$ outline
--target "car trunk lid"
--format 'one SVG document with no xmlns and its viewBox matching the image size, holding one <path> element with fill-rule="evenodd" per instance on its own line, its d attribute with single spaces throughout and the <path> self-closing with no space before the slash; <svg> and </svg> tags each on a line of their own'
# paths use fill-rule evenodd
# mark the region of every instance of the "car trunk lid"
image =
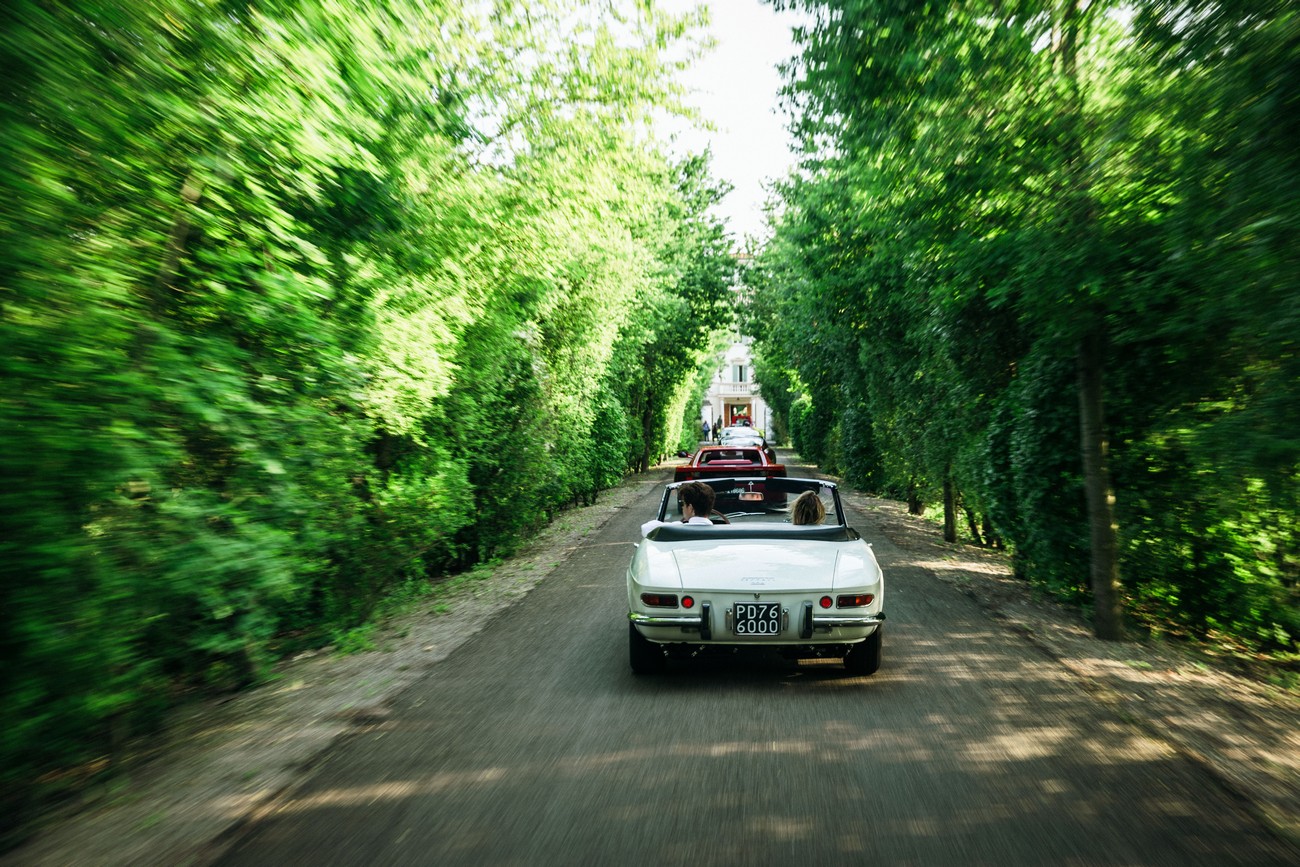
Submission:
<svg viewBox="0 0 1300 867">
<path fill-rule="evenodd" d="M 843 546 L 811 541 L 784 541 L 768 544 L 751 540 L 744 543 L 693 544 L 676 547 L 673 554 L 684 587 L 699 591 L 749 592 L 830 589 Z"/>
</svg>

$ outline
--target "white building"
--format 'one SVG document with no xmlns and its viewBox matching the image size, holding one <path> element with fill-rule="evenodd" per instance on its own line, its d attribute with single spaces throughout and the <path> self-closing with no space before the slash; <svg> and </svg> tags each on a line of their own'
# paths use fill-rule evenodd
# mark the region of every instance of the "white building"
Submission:
<svg viewBox="0 0 1300 867">
<path fill-rule="evenodd" d="M 701 407 L 701 425 L 707 420 L 711 429 L 734 424 L 738 419 L 747 418 L 753 426 L 766 434 L 771 428 L 771 411 L 759 392 L 759 387 L 753 377 L 752 355 L 750 348 L 751 338 L 739 337 L 725 352 L 721 367 L 716 373 Z"/>
</svg>

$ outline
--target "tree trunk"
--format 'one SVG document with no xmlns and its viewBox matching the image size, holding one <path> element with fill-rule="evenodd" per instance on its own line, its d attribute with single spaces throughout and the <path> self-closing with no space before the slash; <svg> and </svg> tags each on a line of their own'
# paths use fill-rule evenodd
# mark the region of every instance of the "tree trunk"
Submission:
<svg viewBox="0 0 1300 867">
<path fill-rule="evenodd" d="M 654 434 L 654 409 L 653 394 L 647 393 L 645 397 L 645 403 L 641 416 L 641 451 L 639 472 L 647 472 L 651 465 L 651 450 Z"/>
<path fill-rule="evenodd" d="M 1110 481 L 1103 404 L 1103 379 L 1105 340 L 1103 311 L 1083 306 L 1083 332 L 1077 351 L 1077 365 L 1082 459 L 1090 539 L 1090 581 L 1094 604 L 1094 634 L 1104 640 L 1120 640 L 1123 632 L 1113 493 Z M 1064 117 L 1069 122 L 1063 140 L 1067 185 L 1061 192 L 1069 217 L 1069 232 L 1076 244 L 1088 246 L 1099 243 L 1095 205 L 1091 196 L 1090 163 L 1084 150 L 1084 102 L 1078 67 L 1079 34 L 1099 7 L 1084 0 L 1066 0 L 1061 7 L 1057 53 L 1069 97 Z M 1077 291 L 1085 302 L 1089 292 L 1076 282 Z M 1078 280 L 1079 274 L 1071 274 L 1067 279 Z M 1071 314 L 1078 321 L 1078 311 Z"/>
<path fill-rule="evenodd" d="M 914 481 L 910 481 L 908 486 L 907 493 L 907 502 L 909 515 L 918 516 L 923 514 L 924 510 L 924 504 L 920 498 L 918 488 Z"/>
<path fill-rule="evenodd" d="M 1094 632 L 1097 637 L 1106 640 L 1120 640 L 1123 632 L 1114 497 L 1109 474 L 1107 441 L 1104 426 L 1102 379 L 1104 352 L 1104 341 L 1099 328 L 1095 328 L 1080 341 L 1077 361 L 1080 411 L 1081 446 L 1090 539 L 1090 579 L 1094 603 Z"/>
<path fill-rule="evenodd" d="M 957 542 L 956 498 L 954 485 L 950 477 L 946 475 L 943 486 L 944 526 L 943 537 L 946 542 Z"/>
<path fill-rule="evenodd" d="M 987 546 L 1001 549 L 1003 545 L 1000 535 L 994 528 L 992 521 L 988 515 L 983 514 L 981 520 L 984 541 Z"/>
<path fill-rule="evenodd" d="M 981 535 L 978 523 L 974 512 L 970 508 L 963 505 L 962 508 L 965 515 L 969 532 L 976 545 L 984 547 L 986 543 Z"/>
<path fill-rule="evenodd" d="M 156 312 L 163 312 L 167 306 L 167 294 L 175 289 L 173 283 L 178 273 L 192 225 L 190 215 L 201 199 L 204 186 L 203 180 L 196 172 L 192 172 L 183 183 L 180 193 L 181 206 L 177 213 L 164 250 L 161 264 L 155 278 L 153 296 Z"/>
</svg>

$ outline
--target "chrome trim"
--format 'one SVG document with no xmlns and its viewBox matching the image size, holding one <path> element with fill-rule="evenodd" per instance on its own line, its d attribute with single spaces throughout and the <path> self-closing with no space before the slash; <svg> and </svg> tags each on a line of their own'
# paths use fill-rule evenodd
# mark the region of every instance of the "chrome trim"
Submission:
<svg viewBox="0 0 1300 867">
<path fill-rule="evenodd" d="M 651 627 L 679 627 L 689 629 L 700 629 L 705 626 L 704 617 L 712 606 L 710 605 L 698 614 L 646 614 L 638 612 L 629 612 L 628 619 L 636 625 Z M 886 620 L 884 612 L 873 615 L 823 615 L 811 614 L 811 625 L 812 629 L 820 629 L 865 627 L 882 624 Z M 788 631 L 789 609 L 782 607 L 782 634 Z M 732 628 L 732 610 L 729 606 L 725 611 L 726 628 L 730 632 Z M 804 619 L 806 632 L 808 621 L 808 608 L 811 603 L 805 603 Z M 800 633 L 800 639 L 811 639 L 811 634 Z"/>
<path fill-rule="evenodd" d="M 698 629 L 701 625 L 701 617 L 697 615 L 653 615 L 636 612 L 630 612 L 628 616 L 632 623 L 643 626 L 694 627 Z"/>
<path fill-rule="evenodd" d="M 818 615 L 814 613 L 811 619 L 814 628 L 847 628 L 879 625 L 885 621 L 885 616 L 882 612 L 874 615 L 862 615 L 854 616 L 838 614 L 834 615 Z"/>
</svg>

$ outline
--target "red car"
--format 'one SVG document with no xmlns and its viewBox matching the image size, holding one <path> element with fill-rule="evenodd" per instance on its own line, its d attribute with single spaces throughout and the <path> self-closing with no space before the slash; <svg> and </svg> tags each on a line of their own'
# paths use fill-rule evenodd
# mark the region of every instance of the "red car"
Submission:
<svg viewBox="0 0 1300 867">
<path fill-rule="evenodd" d="M 710 445 L 699 448 L 688 463 L 675 469 L 675 482 L 698 480 L 708 483 L 712 478 L 733 480 L 738 477 L 751 478 L 763 477 L 770 478 L 787 476 L 785 465 L 773 461 L 762 447 L 754 446 Z M 737 499 L 735 492 L 718 490 L 714 487 L 719 501 Z M 763 497 L 768 506 L 784 503 L 785 496 Z M 761 490 L 761 485 L 756 488 L 752 484 L 748 487 L 753 491 Z"/>
</svg>

